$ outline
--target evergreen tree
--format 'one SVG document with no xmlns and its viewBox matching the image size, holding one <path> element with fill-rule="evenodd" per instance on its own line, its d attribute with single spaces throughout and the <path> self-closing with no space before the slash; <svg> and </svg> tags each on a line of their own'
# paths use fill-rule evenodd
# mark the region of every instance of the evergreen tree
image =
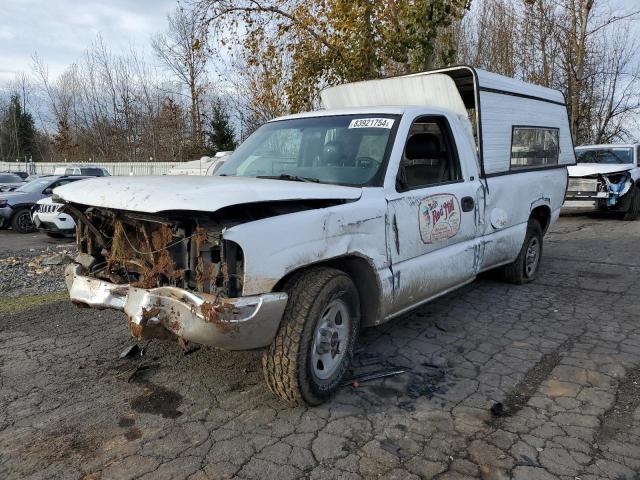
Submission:
<svg viewBox="0 0 640 480">
<path fill-rule="evenodd" d="M 231 126 L 229 117 L 222 103 L 218 100 L 213 103 L 212 108 L 212 117 L 209 123 L 209 128 L 207 132 L 209 150 L 214 154 L 220 151 L 230 151 L 236 149 L 236 144 L 233 130 Z"/>
<path fill-rule="evenodd" d="M 22 159 L 33 155 L 36 141 L 36 131 L 33 118 L 30 113 L 23 111 L 19 95 L 12 95 L 4 115 L 0 123 L 0 141 L 3 147 L 1 150 L 7 154 L 7 160 L 14 160 L 18 158 Z"/>
</svg>

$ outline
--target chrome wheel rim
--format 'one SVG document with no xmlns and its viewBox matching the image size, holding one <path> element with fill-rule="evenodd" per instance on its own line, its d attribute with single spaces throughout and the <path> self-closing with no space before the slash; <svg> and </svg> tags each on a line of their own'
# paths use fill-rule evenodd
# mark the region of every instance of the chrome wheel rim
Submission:
<svg viewBox="0 0 640 480">
<path fill-rule="evenodd" d="M 22 230 L 27 231 L 33 229 L 33 224 L 31 220 L 30 214 L 28 212 L 20 214 L 17 220 L 18 227 Z"/>
<path fill-rule="evenodd" d="M 525 273 L 527 277 L 531 277 L 535 272 L 537 268 L 539 262 L 540 252 L 540 243 L 537 237 L 533 236 L 530 240 L 527 248 L 525 260 Z"/>
<path fill-rule="evenodd" d="M 315 328 L 311 353 L 312 370 L 315 376 L 322 380 L 327 380 L 338 370 L 345 356 L 348 345 L 351 320 L 348 308 L 345 302 L 339 298 L 331 302 L 325 309 Z"/>
</svg>

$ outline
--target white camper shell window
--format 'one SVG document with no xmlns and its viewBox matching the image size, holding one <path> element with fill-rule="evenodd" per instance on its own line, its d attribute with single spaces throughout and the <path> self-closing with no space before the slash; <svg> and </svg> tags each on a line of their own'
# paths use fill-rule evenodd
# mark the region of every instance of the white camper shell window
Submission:
<svg viewBox="0 0 640 480">
<path fill-rule="evenodd" d="M 511 156 L 511 169 L 534 168 L 540 168 L 557 165 L 560 151 L 559 144 L 559 128 L 523 126 L 514 126 L 512 133 Z"/>
</svg>

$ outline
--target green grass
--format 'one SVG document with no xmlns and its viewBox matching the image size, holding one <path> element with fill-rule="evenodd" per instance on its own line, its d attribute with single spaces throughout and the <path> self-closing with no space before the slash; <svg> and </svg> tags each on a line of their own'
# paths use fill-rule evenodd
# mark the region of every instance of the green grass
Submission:
<svg viewBox="0 0 640 480">
<path fill-rule="evenodd" d="M 10 297 L 0 298 L 0 314 L 10 314 L 28 310 L 43 305 L 69 299 L 69 293 L 65 290 L 63 291 L 49 293 L 41 295 L 34 295 L 18 297 Z"/>
</svg>

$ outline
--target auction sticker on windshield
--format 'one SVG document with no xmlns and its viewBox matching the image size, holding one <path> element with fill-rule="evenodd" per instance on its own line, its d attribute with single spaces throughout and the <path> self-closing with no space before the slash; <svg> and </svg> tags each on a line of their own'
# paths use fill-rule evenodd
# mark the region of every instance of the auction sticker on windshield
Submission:
<svg viewBox="0 0 640 480">
<path fill-rule="evenodd" d="M 348 129 L 356 128 L 382 128 L 391 129 L 394 123 L 394 119 L 382 118 L 362 118 L 360 119 L 355 119 L 351 120 Z"/>
</svg>

